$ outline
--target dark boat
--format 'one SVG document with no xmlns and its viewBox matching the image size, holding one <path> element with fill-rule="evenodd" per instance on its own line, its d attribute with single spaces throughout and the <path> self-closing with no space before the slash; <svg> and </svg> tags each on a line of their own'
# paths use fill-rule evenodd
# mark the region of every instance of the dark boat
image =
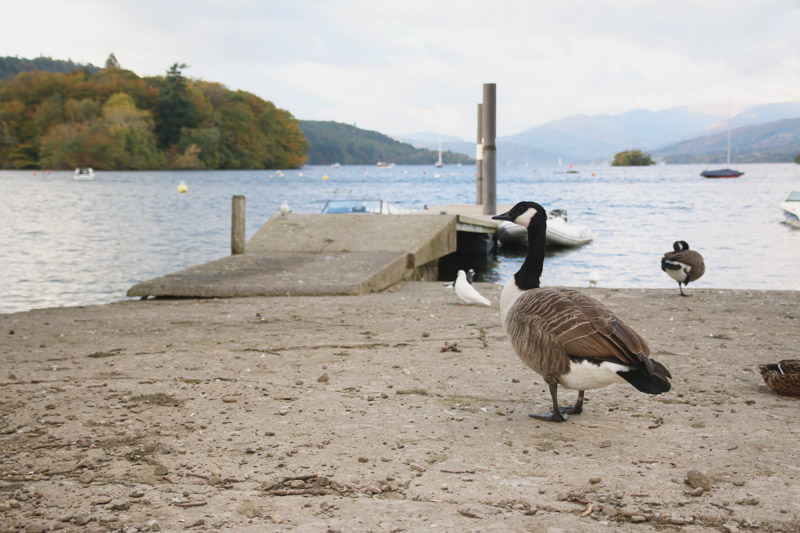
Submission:
<svg viewBox="0 0 800 533">
<path fill-rule="evenodd" d="M 736 170 L 728 169 L 721 169 L 719 170 L 705 170 L 699 174 L 707 178 L 735 178 L 740 176 L 745 173 Z"/>
</svg>

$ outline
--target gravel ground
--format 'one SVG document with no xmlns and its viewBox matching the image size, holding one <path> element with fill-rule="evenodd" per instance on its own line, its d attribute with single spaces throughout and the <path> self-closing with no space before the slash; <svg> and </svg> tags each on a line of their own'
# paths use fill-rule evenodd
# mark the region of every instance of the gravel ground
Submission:
<svg viewBox="0 0 800 533">
<path fill-rule="evenodd" d="M 532 420 L 527 413 L 544 412 L 551 404 L 543 381 L 516 358 L 499 325 L 498 285 L 476 284 L 495 307 L 460 306 L 452 292 L 440 283 L 408 282 L 381 293 L 359 296 L 126 301 L 101 306 L 47 309 L 0 316 L 0 531 L 430 531 L 800 531 L 800 413 L 798 400 L 772 393 L 751 368 L 759 363 L 800 357 L 800 299 L 797 292 L 693 290 L 691 298 L 681 298 L 676 290 L 584 289 L 605 303 L 649 341 L 653 356 L 673 372 L 672 392 L 649 397 L 624 384 L 588 392 L 584 413 L 560 424 Z M 562 390 L 560 397 L 571 402 L 576 392 Z"/>
</svg>

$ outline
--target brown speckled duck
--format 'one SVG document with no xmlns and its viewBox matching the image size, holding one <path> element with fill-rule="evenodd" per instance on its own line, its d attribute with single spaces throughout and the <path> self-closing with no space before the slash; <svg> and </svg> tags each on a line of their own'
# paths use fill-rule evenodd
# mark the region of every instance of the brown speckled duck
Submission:
<svg viewBox="0 0 800 533">
<path fill-rule="evenodd" d="M 769 388 L 782 395 L 800 397 L 800 360 L 782 360 L 777 363 L 761 364 L 755 368 L 761 375 Z"/>
</svg>

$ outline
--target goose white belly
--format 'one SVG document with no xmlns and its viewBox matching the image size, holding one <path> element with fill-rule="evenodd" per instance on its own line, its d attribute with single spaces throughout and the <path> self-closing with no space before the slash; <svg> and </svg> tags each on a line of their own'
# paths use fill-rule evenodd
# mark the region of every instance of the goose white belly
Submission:
<svg viewBox="0 0 800 533">
<path fill-rule="evenodd" d="M 605 387 L 614 383 L 623 383 L 626 381 L 616 373 L 622 371 L 622 372 L 629 371 L 629 367 L 615 363 L 603 362 L 599 365 L 587 361 L 573 362 L 570 365 L 570 369 L 568 373 L 561 375 L 558 379 L 558 383 L 567 388 L 575 390 L 590 390 Z"/>
<path fill-rule="evenodd" d="M 690 266 L 684 263 L 677 261 L 672 260 L 664 261 L 671 265 L 676 265 L 680 268 L 674 269 L 666 269 L 665 272 L 672 278 L 678 282 L 684 282 L 687 278 L 691 270 Z"/>
</svg>

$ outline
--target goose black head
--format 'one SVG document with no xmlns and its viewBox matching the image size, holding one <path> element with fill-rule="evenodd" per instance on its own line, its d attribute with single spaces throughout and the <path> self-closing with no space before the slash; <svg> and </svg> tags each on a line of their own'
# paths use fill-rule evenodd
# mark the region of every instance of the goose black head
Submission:
<svg viewBox="0 0 800 533">
<path fill-rule="evenodd" d="M 689 250 L 689 246 L 687 242 L 685 241 L 675 241 L 673 245 L 673 248 L 674 252 L 677 252 Z"/>
<path fill-rule="evenodd" d="M 529 227 L 532 220 L 546 220 L 547 216 L 546 210 L 542 206 L 535 202 L 519 202 L 507 212 L 493 216 L 492 219 L 499 220 L 510 221 L 524 227 Z"/>
</svg>

